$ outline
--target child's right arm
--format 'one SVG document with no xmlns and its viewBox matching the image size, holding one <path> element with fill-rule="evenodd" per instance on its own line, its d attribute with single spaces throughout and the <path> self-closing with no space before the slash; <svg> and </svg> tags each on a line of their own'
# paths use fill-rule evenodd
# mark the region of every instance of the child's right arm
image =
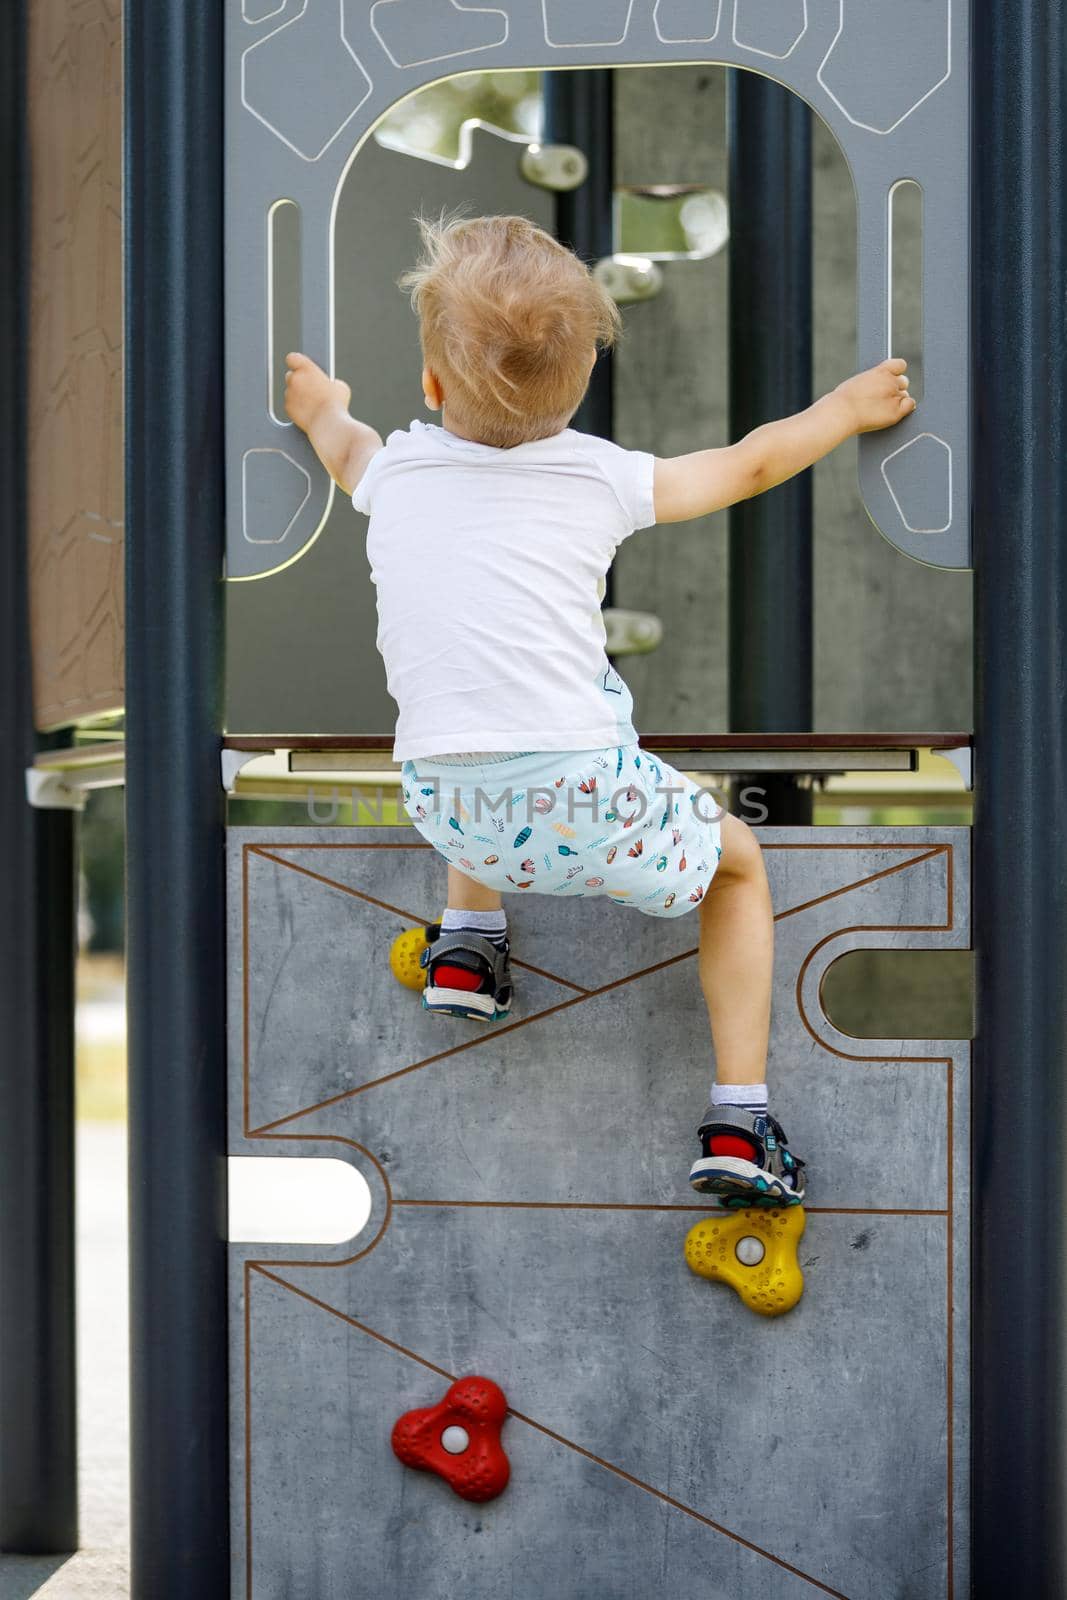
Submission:
<svg viewBox="0 0 1067 1600">
<path fill-rule="evenodd" d="M 348 411 L 352 391 L 343 381 L 330 379 L 326 372 L 307 356 L 294 352 L 287 356 L 285 403 L 289 418 L 306 433 L 321 462 L 331 477 L 350 496 L 360 481 L 372 455 L 382 448 L 383 441 L 375 429 L 353 418 Z"/>
<path fill-rule="evenodd" d="M 882 429 L 897 423 L 914 410 L 916 403 L 909 394 L 905 360 L 893 358 L 847 380 L 802 413 L 759 427 L 733 446 L 703 450 L 673 458 L 656 458 L 654 482 L 656 522 L 674 522 L 698 517 L 766 491 L 812 465 L 854 434 Z"/>
</svg>

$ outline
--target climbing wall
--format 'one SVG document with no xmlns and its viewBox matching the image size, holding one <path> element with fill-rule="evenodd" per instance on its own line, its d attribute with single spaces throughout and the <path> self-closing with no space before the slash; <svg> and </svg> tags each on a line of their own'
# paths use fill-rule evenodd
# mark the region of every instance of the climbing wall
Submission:
<svg viewBox="0 0 1067 1600">
<path fill-rule="evenodd" d="M 336 1157 L 357 1167 L 371 1188 L 372 1211 L 364 1231 L 343 1246 L 232 1246 L 233 1594 L 245 1600 L 541 1600 L 736 1600 L 740 1596 L 923 1600 L 966 1594 L 968 1045 L 957 1041 L 858 1040 L 835 1030 L 820 1008 L 821 978 L 839 955 L 863 947 L 954 949 L 969 946 L 967 829 L 763 828 L 778 929 L 771 1077 L 777 1110 L 812 1173 L 800 1257 L 806 1289 L 797 1309 L 777 1319 L 754 1315 L 728 1286 L 693 1277 L 682 1258 L 687 1230 L 715 1214 L 686 1184 L 712 1063 L 695 959 L 696 917 L 659 924 L 602 901 L 511 900 L 518 1002 L 509 1024 L 494 1028 L 428 1017 L 388 972 L 388 946 L 398 931 L 440 913 L 444 867 L 410 829 L 231 828 L 228 851 L 232 1154 Z M 470 1505 L 435 1477 L 400 1466 L 389 1445 L 400 1413 L 437 1402 L 453 1379 L 474 1372 L 499 1382 L 512 1408 L 504 1429 L 512 1482 L 498 1501 Z"/>
</svg>

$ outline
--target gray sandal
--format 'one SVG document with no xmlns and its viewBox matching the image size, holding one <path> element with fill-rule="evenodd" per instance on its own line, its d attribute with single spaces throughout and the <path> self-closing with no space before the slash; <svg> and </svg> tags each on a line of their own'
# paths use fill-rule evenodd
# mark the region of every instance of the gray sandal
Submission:
<svg viewBox="0 0 1067 1600">
<path fill-rule="evenodd" d="M 695 1190 L 716 1196 L 726 1209 L 800 1205 L 805 1195 L 804 1162 L 789 1150 L 786 1135 L 777 1120 L 767 1112 L 754 1113 L 735 1106 L 709 1106 L 698 1130 L 703 1153 L 690 1170 L 690 1184 Z"/>
<path fill-rule="evenodd" d="M 512 1003 L 512 986 L 509 945 L 506 940 L 503 948 L 477 932 L 466 930 L 442 933 L 439 923 L 426 929 L 427 945 L 419 961 L 428 974 L 423 993 L 423 1008 L 432 1013 L 488 1022 L 500 1020 L 509 1014 Z"/>
</svg>

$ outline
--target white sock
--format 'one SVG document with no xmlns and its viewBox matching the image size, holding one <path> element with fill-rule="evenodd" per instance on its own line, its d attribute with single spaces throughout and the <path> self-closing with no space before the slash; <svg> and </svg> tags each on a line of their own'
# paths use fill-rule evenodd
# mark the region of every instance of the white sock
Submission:
<svg viewBox="0 0 1067 1600">
<path fill-rule="evenodd" d="M 754 1113 L 768 1111 L 768 1093 L 766 1083 L 751 1084 L 725 1085 L 714 1082 L 711 1091 L 711 1105 L 716 1106 L 732 1106 L 745 1109 Z"/>
<path fill-rule="evenodd" d="M 507 927 L 506 913 L 503 908 L 495 911 L 477 911 L 448 908 L 443 913 L 441 926 L 443 933 L 460 930 L 477 931 L 495 943 L 500 943 L 506 935 Z"/>
</svg>

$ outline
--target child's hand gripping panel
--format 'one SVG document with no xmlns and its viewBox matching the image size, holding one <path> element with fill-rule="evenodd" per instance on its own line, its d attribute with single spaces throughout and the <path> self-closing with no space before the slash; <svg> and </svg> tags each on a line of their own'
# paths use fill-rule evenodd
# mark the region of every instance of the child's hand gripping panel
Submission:
<svg viewBox="0 0 1067 1600">
<path fill-rule="evenodd" d="M 695 1225 L 685 1237 L 685 1256 L 688 1267 L 699 1276 L 728 1283 L 750 1309 L 764 1316 L 778 1316 L 795 1307 L 803 1291 L 803 1276 L 797 1260 L 797 1247 L 806 1224 L 802 1205 L 779 1209 L 751 1209 L 709 1217 Z"/>
<path fill-rule="evenodd" d="M 437 1406 L 412 1410 L 402 1415 L 393 1427 L 392 1448 L 403 1464 L 440 1475 L 459 1497 L 476 1502 L 485 1502 L 501 1494 L 509 1480 L 510 1466 L 499 1435 L 508 1410 L 506 1398 L 498 1385 L 487 1378 L 472 1376 L 453 1383 Z"/>
</svg>

